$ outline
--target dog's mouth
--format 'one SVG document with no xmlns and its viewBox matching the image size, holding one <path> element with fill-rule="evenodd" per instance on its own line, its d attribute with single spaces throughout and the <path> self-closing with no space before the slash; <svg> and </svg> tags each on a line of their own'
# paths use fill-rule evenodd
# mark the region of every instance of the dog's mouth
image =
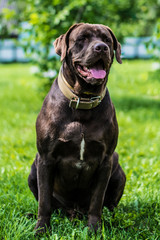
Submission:
<svg viewBox="0 0 160 240">
<path fill-rule="evenodd" d="M 98 61 L 97 62 L 90 66 L 83 66 L 79 64 L 78 63 L 76 67 L 77 69 L 77 70 L 80 75 L 81 76 L 87 80 L 94 79 L 104 79 L 106 75 L 106 72 L 104 63 L 102 59 Z"/>
</svg>

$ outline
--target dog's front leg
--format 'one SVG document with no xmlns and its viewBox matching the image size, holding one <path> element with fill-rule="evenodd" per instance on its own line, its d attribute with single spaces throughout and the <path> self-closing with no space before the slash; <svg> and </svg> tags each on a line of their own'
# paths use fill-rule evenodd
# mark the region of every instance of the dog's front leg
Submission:
<svg viewBox="0 0 160 240">
<path fill-rule="evenodd" d="M 92 192 L 91 198 L 88 215 L 88 225 L 90 229 L 94 229 L 96 232 L 101 223 L 101 218 L 103 203 L 105 194 L 109 181 L 111 175 L 112 165 L 112 157 L 106 156 L 95 178 L 95 180 Z"/>
<path fill-rule="evenodd" d="M 38 220 L 35 229 L 36 229 L 36 233 L 42 233 L 46 231 L 46 227 L 49 227 L 50 225 L 51 210 L 52 188 L 53 184 L 52 179 L 53 174 L 51 165 L 46 163 L 46 159 L 44 158 L 39 157 L 37 166 L 37 170 L 38 190 L 38 204 L 39 202 L 38 210 Z"/>
</svg>

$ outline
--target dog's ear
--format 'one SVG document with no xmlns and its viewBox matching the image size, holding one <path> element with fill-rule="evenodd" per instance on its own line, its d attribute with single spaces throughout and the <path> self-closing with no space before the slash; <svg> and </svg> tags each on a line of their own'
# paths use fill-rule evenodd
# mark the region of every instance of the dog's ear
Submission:
<svg viewBox="0 0 160 240">
<path fill-rule="evenodd" d="M 118 41 L 113 32 L 108 26 L 106 26 L 108 31 L 109 31 L 113 39 L 114 44 L 114 48 L 117 62 L 121 64 L 122 64 L 121 55 L 121 45 Z"/>
<path fill-rule="evenodd" d="M 62 50 L 64 49 L 66 44 L 65 43 L 64 37 L 65 39 L 64 34 L 63 34 L 55 40 L 53 44 L 55 49 L 55 51 L 60 57 L 61 55 L 61 59 L 63 58 L 64 52 L 62 55 Z"/>
<path fill-rule="evenodd" d="M 69 42 L 69 36 L 73 29 L 74 29 L 83 24 L 84 23 L 78 23 L 80 24 L 75 24 L 70 27 L 68 31 L 64 34 L 63 34 L 55 40 L 53 44 L 55 49 L 55 52 L 59 55 L 61 56 L 61 61 L 63 61 L 66 56 L 67 51 Z"/>
</svg>

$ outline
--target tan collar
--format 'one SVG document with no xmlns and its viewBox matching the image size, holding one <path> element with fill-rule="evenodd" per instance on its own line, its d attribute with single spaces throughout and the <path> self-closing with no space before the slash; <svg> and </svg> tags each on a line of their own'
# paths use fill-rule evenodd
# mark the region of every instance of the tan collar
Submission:
<svg viewBox="0 0 160 240">
<path fill-rule="evenodd" d="M 62 72 L 62 68 L 61 67 L 58 77 L 58 84 L 61 91 L 64 95 L 64 96 L 70 100 L 69 107 L 76 109 L 85 109 L 85 110 L 94 108 L 100 104 L 106 93 L 106 87 L 100 96 L 97 96 L 89 98 L 81 98 L 74 93 L 74 90 L 69 84 L 64 77 Z M 88 94 L 90 93 L 86 93 L 84 94 Z"/>
</svg>

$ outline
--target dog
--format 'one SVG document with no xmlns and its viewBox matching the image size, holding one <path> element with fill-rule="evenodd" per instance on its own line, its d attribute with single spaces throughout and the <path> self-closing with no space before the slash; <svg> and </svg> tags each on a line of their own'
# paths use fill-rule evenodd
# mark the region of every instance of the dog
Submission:
<svg viewBox="0 0 160 240">
<path fill-rule="evenodd" d="M 110 98 L 108 90 L 106 86 L 110 69 L 114 58 L 114 50 L 117 62 L 121 64 L 121 46 L 113 32 L 109 27 L 99 24 L 94 24 L 81 23 L 72 25 L 67 32 L 55 40 L 54 45 L 56 53 L 61 57 L 62 65 L 58 77 L 53 83 L 49 92 L 45 99 L 41 110 L 36 121 L 37 143 L 38 152 L 34 161 L 31 167 L 31 171 L 28 180 L 29 188 L 33 193 L 39 204 L 38 211 L 38 220 L 35 228 L 38 233 L 46 231 L 46 227 L 50 226 L 51 211 L 61 208 L 66 210 L 71 216 L 75 216 L 78 212 L 88 214 L 88 227 L 96 231 L 100 227 L 102 210 L 105 205 L 111 212 L 116 207 L 123 193 L 126 180 L 125 174 L 118 162 L 118 155 L 115 151 L 118 137 L 118 127 L 115 110 Z"/>
</svg>

